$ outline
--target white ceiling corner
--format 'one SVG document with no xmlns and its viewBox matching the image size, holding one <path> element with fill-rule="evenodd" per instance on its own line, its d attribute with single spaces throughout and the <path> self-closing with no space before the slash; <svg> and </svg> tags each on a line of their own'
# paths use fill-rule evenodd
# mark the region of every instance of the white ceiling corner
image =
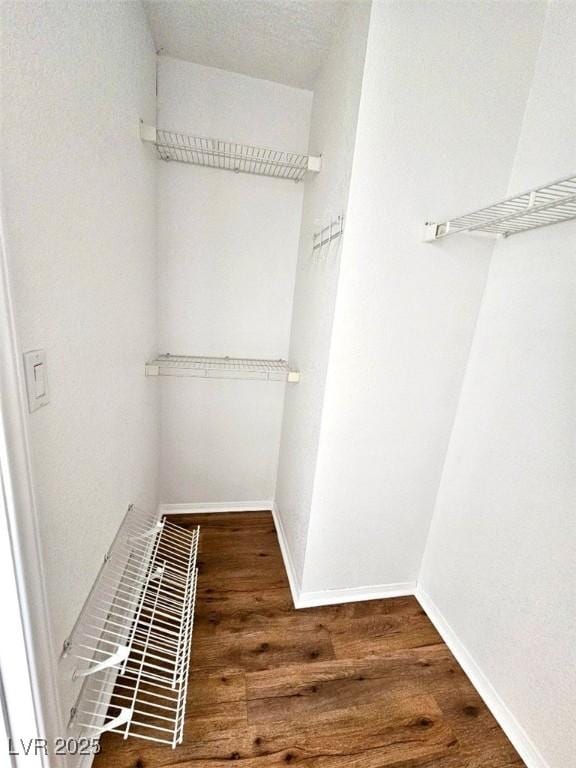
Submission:
<svg viewBox="0 0 576 768">
<path fill-rule="evenodd" d="M 143 0 L 156 47 L 159 53 L 201 64 L 302 88 L 311 89 L 336 33 L 346 0 Z"/>
</svg>

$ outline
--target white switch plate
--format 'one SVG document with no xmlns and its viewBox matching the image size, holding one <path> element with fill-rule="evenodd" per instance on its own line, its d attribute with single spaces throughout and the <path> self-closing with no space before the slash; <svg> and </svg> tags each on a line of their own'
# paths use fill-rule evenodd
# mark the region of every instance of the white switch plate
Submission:
<svg viewBox="0 0 576 768">
<path fill-rule="evenodd" d="M 29 411 L 32 413 L 45 405 L 49 403 L 47 372 L 46 354 L 44 350 L 35 350 L 24 353 L 24 367 L 27 390 Z"/>
</svg>

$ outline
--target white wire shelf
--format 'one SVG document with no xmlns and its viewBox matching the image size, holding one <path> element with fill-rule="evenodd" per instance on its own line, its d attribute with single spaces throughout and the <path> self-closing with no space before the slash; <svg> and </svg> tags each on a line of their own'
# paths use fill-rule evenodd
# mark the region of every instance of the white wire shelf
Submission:
<svg viewBox="0 0 576 768">
<path fill-rule="evenodd" d="M 242 379 L 276 381 L 284 381 L 296 384 L 300 379 L 300 372 L 291 369 L 286 361 L 281 359 L 275 360 L 223 357 L 191 356 L 163 354 L 146 364 L 145 371 L 147 376 L 171 376 L 228 379 Z"/>
<path fill-rule="evenodd" d="M 570 220 L 576 218 L 576 176 L 571 176 L 492 205 L 442 223 L 426 222 L 425 241 L 437 240 L 460 233 L 473 232 L 487 233 L 492 235 L 506 237 L 522 232 Z"/>
<path fill-rule="evenodd" d="M 122 524 L 77 622 L 65 646 L 65 652 L 75 663 L 73 678 L 83 680 L 77 701 L 71 713 L 70 728 L 78 733 L 93 736 L 109 731 L 175 746 L 182 742 L 197 577 L 196 560 L 198 548 L 199 528 L 190 531 L 131 506 Z"/>
<path fill-rule="evenodd" d="M 321 170 L 321 158 L 304 154 L 283 151 L 214 138 L 210 138 L 157 128 L 141 123 L 140 135 L 141 139 L 155 144 L 160 159 L 232 171 L 236 173 L 245 173 L 291 180 L 297 182 L 302 181 L 309 172 L 316 173 Z"/>
</svg>

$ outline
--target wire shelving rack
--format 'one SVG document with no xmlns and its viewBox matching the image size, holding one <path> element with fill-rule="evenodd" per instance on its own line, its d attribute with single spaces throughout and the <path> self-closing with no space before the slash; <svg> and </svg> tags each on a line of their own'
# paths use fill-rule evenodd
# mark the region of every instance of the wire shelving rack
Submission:
<svg viewBox="0 0 576 768">
<path fill-rule="evenodd" d="M 300 375 L 299 371 L 291 369 L 286 360 L 258 359 L 223 357 L 173 355 L 167 353 L 160 355 L 146 364 L 145 372 L 147 376 L 171 376 L 228 379 L 242 379 L 276 381 L 295 383 L 299 381 Z"/>
<path fill-rule="evenodd" d="M 434 241 L 461 233 L 479 232 L 497 236 L 508 237 L 515 234 L 569 220 L 576 218 L 576 176 L 571 176 L 495 204 L 441 223 L 426 222 L 425 241 Z"/>
<path fill-rule="evenodd" d="M 64 654 L 73 658 L 75 667 L 72 678 L 83 681 L 76 703 L 71 713 L 70 727 L 85 735 L 98 736 L 107 730 L 176 747 L 182 741 L 197 578 L 196 562 L 200 529 L 189 531 L 164 519 L 130 506 L 78 619 L 64 647 Z"/>
<path fill-rule="evenodd" d="M 211 138 L 158 128 L 141 123 L 140 135 L 142 140 L 154 143 L 160 159 L 232 171 L 236 173 L 244 173 L 286 179 L 298 182 L 303 180 L 308 173 L 318 173 L 321 168 L 321 158 L 300 153 L 288 152 L 216 138 Z"/>
</svg>

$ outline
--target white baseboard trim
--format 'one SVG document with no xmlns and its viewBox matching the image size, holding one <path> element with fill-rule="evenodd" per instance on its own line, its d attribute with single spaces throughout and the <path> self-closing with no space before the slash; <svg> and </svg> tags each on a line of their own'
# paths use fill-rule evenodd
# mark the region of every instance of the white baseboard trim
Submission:
<svg viewBox="0 0 576 768">
<path fill-rule="evenodd" d="M 501 698 L 495 689 L 430 597 L 419 585 L 415 593 L 416 597 L 448 647 L 464 671 L 494 717 L 528 768 L 551 768 L 525 731 Z"/>
<path fill-rule="evenodd" d="M 300 591 L 297 608 L 314 607 L 337 604 L 406 596 L 413 596 L 416 588 L 416 582 L 405 582 L 401 583 L 395 583 L 363 586 L 350 588 L 313 591 Z"/>
<path fill-rule="evenodd" d="M 294 607 L 298 609 L 377 599 L 410 595 L 414 594 L 416 586 L 415 582 L 392 584 L 375 585 L 341 589 L 313 591 L 302 591 L 293 561 L 287 539 L 277 507 L 274 502 L 272 512 L 281 551 L 290 586 Z"/>
<path fill-rule="evenodd" d="M 272 506 L 272 513 L 278 540 L 288 579 L 293 602 L 295 608 L 299 608 L 300 588 L 300 582 L 291 555 L 286 536 L 278 510 L 275 501 Z"/>
<path fill-rule="evenodd" d="M 203 514 L 229 512 L 272 511 L 273 505 L 273 500 L 254 500 L 256 501 L 224 502 L 195 502 L 168 504 L 160 504 L 159 508 L 161 515 L 188 514 Z"/>
</svg>

